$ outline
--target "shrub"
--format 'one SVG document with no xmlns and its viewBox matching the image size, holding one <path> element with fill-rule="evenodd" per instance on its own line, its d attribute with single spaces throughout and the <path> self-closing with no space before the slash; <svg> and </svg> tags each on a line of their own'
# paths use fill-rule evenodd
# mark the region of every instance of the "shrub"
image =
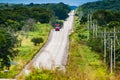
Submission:
<svg viewBox="0 0 120 80">
<path fill-rule="evenodd" d="M 90 46 L 92 50 L 96 51 L 97 52 L 103 52 L 103 44 L 99 43 L 101 42 L 101 39 L 99 38 L 93 38 L 95 39 L 90 39 L 88 42 L 88 46 Z"/>
<path fill-rule="evenodd" d="M 38 43 L 39 44 L 43 42 L 43 38 L 39 37 L 41 38 L 33 38 L 30 40 L 34 43 L 35 47 Z"/>
</svg>

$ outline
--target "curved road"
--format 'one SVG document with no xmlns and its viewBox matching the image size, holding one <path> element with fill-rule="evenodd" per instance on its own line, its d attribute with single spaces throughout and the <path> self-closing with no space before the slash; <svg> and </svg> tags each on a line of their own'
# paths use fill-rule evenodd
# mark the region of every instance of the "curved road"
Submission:
<svg viewBox="0 0 120 80">
<path fill-rule="evenodd" d="M 48 41 L 45 45 L 38 53 L 24 68 L 21 72 L 20 74 L 19 74 L 15 77 L 16 79 L 21 75 L 24 73 L 27 75 L 28 75 L 30 71 L 29 67 L 30 69 L 30 66 L 33 66 L 37 68 L 51 69 L 55 70 L 54 69 L 58 68 L 64 71 L 65 71 L 65 67 L 67 60 L 68 54 L 67 50 L 68 52 L 69 42 L 69 37 L 68 39 L 70 32 L 71 34 L 73 24 L 74 16 L 74 11 L 71 11 L 69 14 L 69 16 L 64 23 L 62 29 L 59 30 L 61 31 L 58 31 L 52 30 L 49 37 Z"/>
</svg>

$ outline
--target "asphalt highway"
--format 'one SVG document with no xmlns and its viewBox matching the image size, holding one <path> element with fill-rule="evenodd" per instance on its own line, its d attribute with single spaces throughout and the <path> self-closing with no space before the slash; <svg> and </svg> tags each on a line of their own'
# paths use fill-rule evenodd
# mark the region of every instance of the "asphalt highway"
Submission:
<svg viewBox="0 0 120 80">
<path fill-rule="evenodd" d="M 38 54 L 35 58 L 34 63 L 33 61 L 33 66 L 37 68 L 51 69 L 55 69 L 58 68 L 64 70 L 65 70 L 65 66 L 67 62 L 68 53 L 69 43 L 69 34 L 71 33 L 73 24 L 74 15 L 74 11 L 71 11 L 69 14 L 69 16 L 65 21 L 62 28 L 61 27 L 60 31 L 58 31 L 52 30 L 48 41 L 44 47 L 43 48 Z"/>
<path fill-rule="evenodd" d="M 49 70 L 59 69 L 65 71 L 65 66 L 67 62 L 68 55 L 69 43 L 69 36 L 72 31 L 74 16 L 74 11 L 72 11 L 69 13 L 69 17 L 64 21 L 63 27 L 59 30 L 61 31 L 55 31 L 54 29 L 52 30 L 51 31 L 47 42 L 43 47 L 34 57 L 24 68 L 19 74 L 15 76 L 15 80 L 16 79 L 23 74 L 27 75 L 31 72 L 30 67 L 32 66 L 36 68 L 51 69 Z"/>
</svg>

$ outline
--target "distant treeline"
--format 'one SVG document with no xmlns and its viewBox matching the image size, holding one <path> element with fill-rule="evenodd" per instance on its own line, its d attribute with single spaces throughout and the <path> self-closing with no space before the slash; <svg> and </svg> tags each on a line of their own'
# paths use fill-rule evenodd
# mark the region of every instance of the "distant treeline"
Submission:
<svg viewBox="0 0 120 80">
<path fill-rule="evenodd" d="M 48 23 L 50 21 L 51 17 L 55 16 L 51 14 L 53 14 L 51 11 L 44 8 L 38 8 L 34 7 L 30 8 L 26 7 L 18 7 L 20 8 L 6 9 L 0 10 L 0 27 L 5 27 L 3 28 L 13 26 L 15 29 L 15 27 L 19 29 L 22 28 L 22 27 L 27 19 L 31 18 L 35 19 L 35 20 L 40 22 L 43 23 Z"/>
<path fill-rule="evenodd" d="M 91 2 L 87 3 L 82 5 L 82 6 L 79 7 L 82 8 L 83 11 L 87 13 L 99 10 L 105 10 L 116 11 L 120 11 L 120 0 L 99 0 L 101 1 Z"/>
<path fill-rule="evenodd" d="M 120 5 L 120 0 L 99 0 L 101 1 L 91 2 L 87 3 L 82 5 L 78 7 L 77 12 L 77 13 L 80 17 L 80 12 L 82 12 L 82 16 L 81 23 L 83 23 L 87 22 L 88 14 L 91 15 L 92 15 L 92 19 L 94 20 L 98 20 L 97 21 L 100 26 L 103 26 L 109 24 L 109 27 L 115 26 L 119 26 L 120 24 L 120 7 L 119 3 Z"/>
<path fill-rule="evenodd" d="M 120 11 L 118 12 L 109 11 L 105 10 L 99 10 L 97 11 L 92 14 L 92 18 L 93 20 L 97 20 L 98 25 L 103 26 L 110 24 L 109 25 L 108 27 L 111 28 L 113 28 L 115 25 L 118 29 L 120 25 Z M 87 21 L 88 16 L 82 16 L 81 21 L 81 23 L 86 23 Z"/>
<path fill-rule="evenodd" d="M 48 9 L 46 10 L 52 11 L 47 14 L 52 13 L 52 15 L 54 15 L 59 19 L 64 19 L 69 16 L 67 15 L 70 10 L 70 6 L 65 4 L 61 2 L 62 3 L 55 4 L 55 3 L 41 4 L 37 4 L 31 3 L 26 5 L 24 4 L 6 4 L 2 3 L 0 4 L 0 8 L 1 10 L 8 9 L 20 9 L 21 7 L 24 8 L 22 7 L 29 8 L 43 8 Z M 44 9 L 43 10 L 43 11 L 42 11 L 39 13 L 46 12 L 45 10 L 44 12 Z"/>
<path fill-rule="evenodd" d="M 35 19 L 33 20 L 38 21 L 42 23 L 47 23 L 57 20 L 55 19 L 63 20 L 67 18 L 68 16 L 69 11 L 70 13 L 70 7 L 67 5 L 63 3 L 53 4 L 35 4 L 31 3 L 27 5 L 19 4 L 2 4 L 1 2 L 0 7 L 0 27 L 5 27 L 3 28 L 10 26 L 10 25 L 14 26 L 14 29 L 16 26 L 16 29 L 21 29 L 24 24 L 26 23 L 25 21 L 30 18 Z"/>
</svg>

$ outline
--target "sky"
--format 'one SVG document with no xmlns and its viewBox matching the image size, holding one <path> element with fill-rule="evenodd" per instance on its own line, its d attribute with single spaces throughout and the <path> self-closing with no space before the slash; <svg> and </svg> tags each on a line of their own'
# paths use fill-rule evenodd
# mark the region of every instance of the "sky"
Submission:
<svg viewBox="0 0 120 80">
<path fill-rule="evenodd" d="M 40 4 L 43 3 L 57 3 L 62 2 L 66 4 L 78 6 L 84 3 L 96 1 L 98 0 L 0 0 L 0 3 L 18 3 L 16 4 L 21 3 L 25 4 L 34 3 Z"/>
</svg>

